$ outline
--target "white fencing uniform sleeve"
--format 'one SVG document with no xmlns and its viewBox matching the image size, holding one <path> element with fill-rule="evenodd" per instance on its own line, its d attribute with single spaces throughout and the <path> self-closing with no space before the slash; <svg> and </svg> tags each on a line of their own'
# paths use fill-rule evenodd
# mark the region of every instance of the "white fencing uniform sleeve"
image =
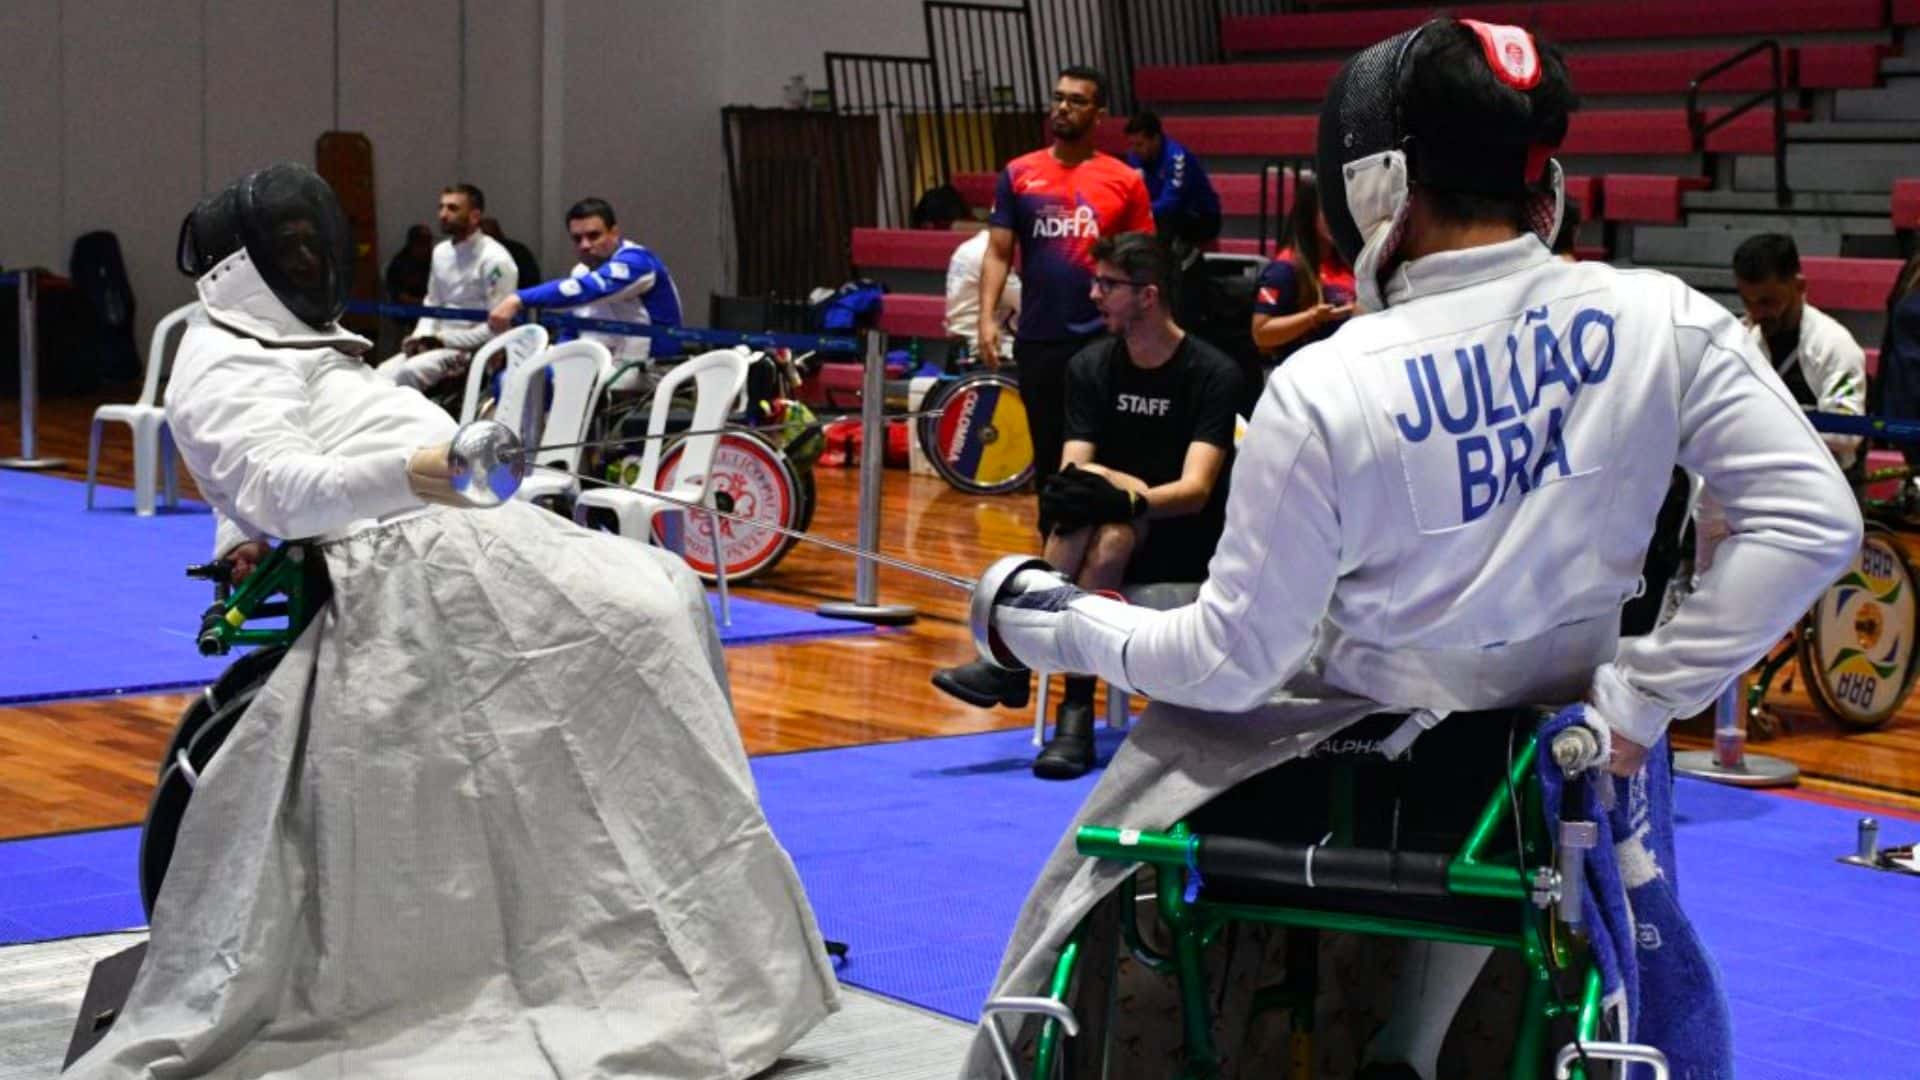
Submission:
<svg viewBox="0 0 1920 1080">
<path fill-rule="evenodd" d="M 1168 612 L 1142 613 L 1119 649 L 1112 648 L 1112 631 L 1088 638 L 1110 644 L 1095 673 L 1159 700 L 1208 709 L 1243 712 L 1260 704 L 1297 672 L 1308 656 L 1338 577 L 1340 538 L 1332 466 L 1323 429 L 1285 367 L 1269 383 L 1235 462 L 1224 530 L 1196 603 Z"/>
<path fill-rule="evenodd" d="M 375 518 L 423 504 L 408 485 L 408 450 L 387 450 L 353 457 L 325 453 L 306 432 L 307 388 L 296 372 L 269 359 L 244 355 L 217 361 L 199 375 L 189 400 L 170 402 L 169 423 L 192 474 L 231 500 L 233 517 L 282 540 L 318 536 L 360 519 Z"/>
<path fill-rule="evenodd" d="M 1713 301 L 1689 289 L 1676 287 L 1675 338 L 1679 376 L 1679 464 L 1699 477 L 1725 517 L 1730 532 L 1673 619 L 1649 635 L 1624 642 L 1616 660 L 1597 669 L 1589 703 L 1612 730 L 1643 746 L 1657 741 L 1672 717 L 1703 709 L 1732 678 L 1758 660 L 1848 565 L 1860 545 L 1862 524 L 1857 502 L 1832 457 L 1795 402 L 1729 313 Z"/>
</svg>

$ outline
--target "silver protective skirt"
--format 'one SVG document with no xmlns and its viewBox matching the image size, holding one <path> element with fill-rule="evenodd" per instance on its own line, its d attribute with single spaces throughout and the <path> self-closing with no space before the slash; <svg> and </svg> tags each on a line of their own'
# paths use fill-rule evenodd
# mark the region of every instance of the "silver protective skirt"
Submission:
<svg viewBox="0 0 1920 1080">
<path fill-rule="evenodd" d="M 67 1074 L 76 1077 L 592 1077 L 735 1078 L 757 1073 L 837 1006 L 837 987 L 794 868 L 762 816 L 731 708 L 718 638 L 697 578 L 670 554 L 586 530 L 521 503 L 486 511 L 431 511 L 325 545 L 335 598 L 284 659 L 204 776 L 183 822 L 173 863 L 154 913 L 151 950 L 125 1009 L 105 1040 Z"/>
</svg>

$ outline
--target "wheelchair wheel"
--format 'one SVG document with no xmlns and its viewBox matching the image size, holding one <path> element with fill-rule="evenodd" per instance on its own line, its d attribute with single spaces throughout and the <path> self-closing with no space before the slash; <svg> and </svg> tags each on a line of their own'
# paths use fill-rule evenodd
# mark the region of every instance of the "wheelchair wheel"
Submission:
<svg viewBox="0 0 1920 1080">
<path fill-rule="evenodd" d="M 1878 526 L 1868 526 L 1860 551 L 1848 571 L 1821 596 L 1802 624 L 1799 646 L 1800 664 L 1816 707 L 1845 729 L 1864 731 L 1882 727 L 1904 701 L 1920 669 L 1915 662 L 1916 605 L 1914 570 L 1892 532 Z"/>
<path fill-rule="evenodd" d="M 786 456 L 761 435 L 750 431 L 730 431 L 720 437 L 711 468 L 711 488 L 716 494 L 718 507 L 726 512 L 766 521 L 790 529 L 800 530 L 806 498 L 802 485 Z M 725 555 L 729 584 L 748 581 L 777 565 L 795 541 L 790 536 L 730 521 L 718 521 L 692 512 L 686 522 L 683 558 L 706 582 L 717 581 L 714 541 L 715 524 L 719 527 L 721 550 Z M 663 490 L 672 488 L 684 447 L 684 439 L 668 443 L 662 454 L 658 483 Z M 665 542 L 667 525 L 656 523 L 655 537 Z"/>
<path fill-rule="evenodd" d="M 938 392 L 928 408 L 942 408 L 941 414 L 920 419 L 918 433 L 923 451 L 937 472 L 956 489 L 974 494 L 999 494 L 1014 491 L 1029 483 L 1034 473 L 1034 455 L 1026 410 L 1014 379 L 995 371 L 980 371 L 961 377 Z"/>
<path fill-rule="evenodd" d="M 160 765 L 159 775 L 142 831 L 139 859 L 140 890 L 144 911 L 150 918 L 172 857 L 177 834 L 196 782 L 195 778 L 207 768 L 233 728 L 285 654 L 285 646 L 263 647 L 238 659 L 184 711 Z"/>
</svg>

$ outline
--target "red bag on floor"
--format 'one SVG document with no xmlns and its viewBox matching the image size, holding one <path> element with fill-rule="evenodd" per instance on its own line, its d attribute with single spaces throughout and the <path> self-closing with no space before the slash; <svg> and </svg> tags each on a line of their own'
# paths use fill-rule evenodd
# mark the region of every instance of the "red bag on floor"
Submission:
<svg viewBox="0 0 1920 1080">
<path fill-rule="evenodd" d="M 857 419 L 843 419 L 828 424 L 823 431 L 825 447 L 818 460 L 818 464 L 828 467 L 857 468 L 860 460 L 861 428 Z"/>
</svg>

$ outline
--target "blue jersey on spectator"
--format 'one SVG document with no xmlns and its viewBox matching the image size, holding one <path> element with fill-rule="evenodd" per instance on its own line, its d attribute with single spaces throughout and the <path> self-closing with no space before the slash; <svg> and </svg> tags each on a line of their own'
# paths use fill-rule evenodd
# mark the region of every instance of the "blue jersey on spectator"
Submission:
<svg viewBox="0 0 1920 1080">
<path fill-rule="evenodd" d="M 611 257 L 597 268 L 576 263 L 569 276 L 519 290 L 518 295 L 525 306 L 544 308 L 571 308 L 579 316 L 674 328 L 682 326 L 682 311 L 678 291 L 664 263 L 644 246 L 625 239 Z M 647 337 L 589 332 L 575 336 L 604 343 L 616 362 L 678 354 L 678 343 L 664 339 L 653 341 Z"/>
<path fill-rule="evenodd" d="M 1156 221 L 1169 221 L 1184 215 L 1197 220 L 1220 216 L 1219 198 L 1201 162 L 1184 146 L 1169 136 L 1162 135 L 1162 152 L 1152 164 L 1143 164 L 1131 151 L 1127 157 L 1128 163 L 1142 172 L 1151 201 L 1152 212 Z"/>
</svg>

